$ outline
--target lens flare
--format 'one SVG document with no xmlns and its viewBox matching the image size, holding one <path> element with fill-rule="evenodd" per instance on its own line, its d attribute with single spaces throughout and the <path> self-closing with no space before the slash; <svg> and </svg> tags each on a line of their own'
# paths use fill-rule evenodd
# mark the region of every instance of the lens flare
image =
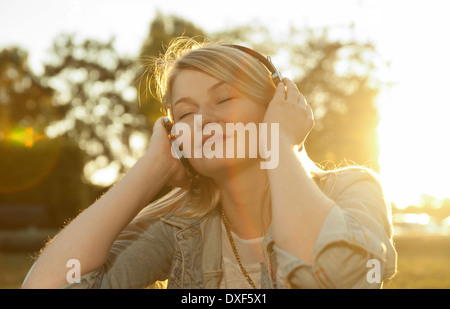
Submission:
<svg viewBox="0 0 450 309">
<path fill-rule="evenodd" d="M 39 141 L 47 138 L 47 136 L 34 131 L 35 130 L 31 127 L 30 126 L 23 128 L 19 127 L 12 130 L 10 134 L 6 136 L 6 140 L 9 140 L 17 144 L 23 145 L 24 147 L 29 148 L 33 147 L 34 144 Z"/>
<path fill-rule="evenodd" d="M 59 139 L 51 139 L 29 126 L 27 127 L 17 127 L 13 129 L 8 133 L 4 133 L 0 139 L 0 171 L 0 193 L 14 193 L 26 190 L 39 184 L 46 178 L 53 169 L 57 162 L 61 152 L 61 143 Z"/>
</svg>

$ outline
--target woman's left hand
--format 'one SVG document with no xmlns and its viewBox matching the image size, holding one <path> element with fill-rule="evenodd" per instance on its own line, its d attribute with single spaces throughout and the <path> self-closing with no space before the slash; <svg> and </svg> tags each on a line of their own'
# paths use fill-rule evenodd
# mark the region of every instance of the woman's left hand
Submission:
<svg viewBox="0 0 450 309">
<path fill-rule="evenodd" d="M 291 145 L 302 145 L 313 128 L 315 123 L 311 107 L 307 103 L 305 98 L 299 91 L 296 86 L 291 80 L 284 78 L 282 84 L 280 81 L 273 98 L 269 104 L 264 117 L 264 122 L 268 124 L 277 123 L 279 124 L 279 134 L 280 140 L 285 140 Z"/>
</svg>

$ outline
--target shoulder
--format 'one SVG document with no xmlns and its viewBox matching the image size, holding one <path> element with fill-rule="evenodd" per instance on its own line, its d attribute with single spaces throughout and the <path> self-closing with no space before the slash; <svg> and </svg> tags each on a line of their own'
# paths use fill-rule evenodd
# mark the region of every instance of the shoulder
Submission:
<svg viewBox="0 0 450 309">
<path fill-rule="evenodd" d="M 353 166 L 334 170 L 321 172 L 316 175 L 316 181 L 323 192 L 331 197 L 337 197 L 343 192 L 357 188 L 361 192 L 359 193 L 370 192 L 376 194 L 380 194 L 384 195 L 379 176 L 376 172 L 368 168 L 360 166 Z"/>
<path fill-rule="evenodd" d="M 391 219 L 391 205 L 389 200 L 387 199 L 378 175 L 377 173 L 364 167 L 348 167 L 342 169 L 326 172 L 321 177 L 322 186 L 321 188 L 327 196 L 336 202 L 340 209 L 345 211 L 361 222 L 369 220 L 374 220 L 382 225 L 389 236 L 393 234 Z"/>
</svg>

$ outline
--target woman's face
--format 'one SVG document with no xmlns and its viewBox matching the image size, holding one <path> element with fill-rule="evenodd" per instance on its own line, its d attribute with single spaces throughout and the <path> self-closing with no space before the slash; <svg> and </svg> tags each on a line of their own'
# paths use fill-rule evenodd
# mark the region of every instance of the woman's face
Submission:
<svg viewBox="0 0 450 309">
<path fill-rule="evenodd" d="M 229 130 L 232 128 L 239 128 L 235 124 L 240 123 L 253 132 L 263 120 L 266 109 L 265 104 L 257 103 L 246 97 L 235 88 L 228 84 L 201 71 L 185 69 L 178 72 L 172 86 L 172 108 L 175 124 L 180 123 L 187 124 L 190 129 L 190 155 L 186 154 L 186 147 L 182 146 L 184 152 L 192 165 L 200 174 L 211 177 L 225 171 L 238 164 L 248 164 L 252 162 L 259 162 L 257 158 L 250 154 L 250 147 L 258 147 L 258 132 L 256 136 L 246 131 L 244 143 L 236 137 L 244 131 Z M 208 156 L 208 149 L 216 152 L 211 158 L 211 151 Z M 238 152 L 245 151 L 244 157 Z M 203 132 L 199 140 L 199 132 Z M 233 149 L 227 146 L 233 144 Z M 218 153 L 223 154 L 221 159 Z M 213 130 L 207 132 L 208 128 Z"/>
</svg>

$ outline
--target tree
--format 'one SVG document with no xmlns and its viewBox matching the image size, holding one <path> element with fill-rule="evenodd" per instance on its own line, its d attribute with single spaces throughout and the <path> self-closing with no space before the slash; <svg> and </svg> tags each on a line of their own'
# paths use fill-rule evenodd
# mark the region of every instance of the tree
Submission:
<svg viewBox="0 0 450 309">
<path fill-rule="evenodd" d="M 42 83 L 41 79 L 32 72 L 28 65 L 28 53 L 19 47 L 6 48 L 0 52 L 0 203 L 2 210 L 5 204 L 15 209 L 17 205 L 25 205 L 33 208 L 44 207 L 49 220 L 46 224 L 53 226 L 61 226 L 64 220 L 74 215 L 91 201 L 93 194 L 91 189 L 83 182 L 81 177 L 84 161 L 84 153 L 76 146 L 67 142 L 64 136 L 51 138 L 47 134 L 47 128 L 50 123 L 60 121 L 66 109 L 62 106 L 53 105 L 54 90 Z M 26 217 L 22 212 L 20 215 Z"/>
<path fill-rule="evenodd" d="M 53 92 L 50 88 L 43 85 L 30 69 L 28 63 L 28 53 L 19 47 L 4 48 L 0 53 L 0 140 L 14 140 L 31 146 L 34 139 L 42 138 L 46 127 L 49 122 L 58 118 L 59 111 L 53 107 L 51 103 Z M 28 139 L 25 138 L 28 132 Z"/>
<path fill-rule="evenodd" d="M 136 156 L 130 146 L 130 140 L 134 133 L 147 133 L 150 127 L 138 107 L 136 93 L 133 86 L 136 64 L 133 60 L 120 56 L 114 48 L 114 38 L 106 42 L 99 42 L 89 39 L 78 42 L 73 35 L 60 35 L 54 40 L 51 52 L 53 60 L 45 65 L 45 70 L 42 80 L 49 87 L 53 88 L 55 92 L 55 105 L 66 109 L 64 120 L 53 123 L 48 129 L 54 136 L 65 135 L 87 153 L 86 163 L 99 168 L 114 164 L 117 168 L 118 173 L 124 172 L 134 163 Z"/>
<path fill-rule="evenodd" d="M 378 124 L 379 118 L 375 104 L 379 83 L 371 75 L 374 71 L 374 66 L 372 60 L 376 55 L 375 47 L 369 43 L 362 43 L 354 40 L 344 41 L 331 40 L 327 36 L 327 31 L 322 31 L 321 35 L 314 34 L 310 35 L 307 44 L 298 45 L 293 48 L 291 54 L 292 63 L 304 69 L 305 73 L 296 78 L 296 83 L 311 105 L 315 113 L 316 119 L 316 125 L 307 141 L 305 146 L 312 159 L 317 162 L 328 161 L 335 163 L 346 161 L 367 165 L 375 170 L 379 170 L 378 161 L 378 149 L 376 128 Z M 303 55 L 309 55 L 308 59 Z"/>
<path fill-rule="evenodd" d="M 38 180 L 46 175 L 50 167 L 55 161 L 58 154 L 58 149 L 41 158 L 40 162 L 32 162 L 35 164 L 27 169 L 12 163 L 19 161 L 15 148 L 25 148 L 21 153 L 21 158 L 31 152 L 31 148 L 40 141 L 46 140 L 45 129 L 50 121 L 57 119 L 59 113 L 51 104 L 53 92 L 50 88 L 44 86 L 28 67 L 28 53 L 19 47 L 4 48 L 0 53 L 0 145 L 1 149 L 0 156 L 0 193 L 10 193 L 19 191 L 31 186 Z"/>
</svg>

